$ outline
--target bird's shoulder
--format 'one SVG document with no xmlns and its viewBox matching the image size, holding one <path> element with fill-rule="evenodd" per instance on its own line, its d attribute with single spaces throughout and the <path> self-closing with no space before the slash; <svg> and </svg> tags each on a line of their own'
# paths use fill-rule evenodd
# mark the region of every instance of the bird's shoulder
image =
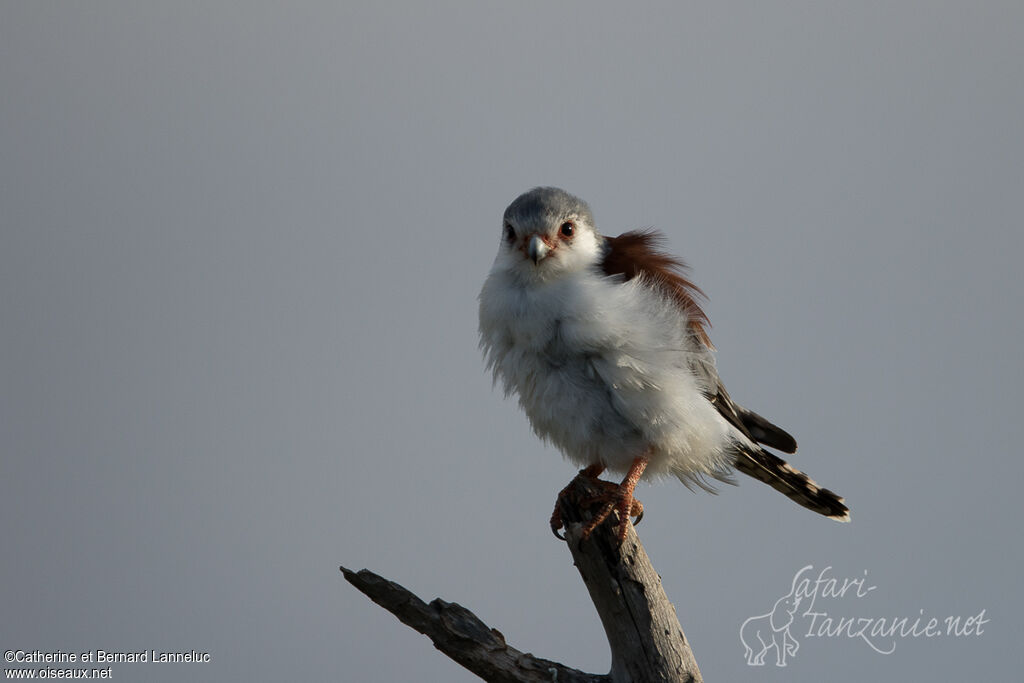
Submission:
<svg viewBox="0 0 1024 683">
<path fill-rule="evenodd" d="M 663 292 L 686 315 L 687 323 L 695 337 L 710 350 L 714 348 L 706 331 L 710 325 L 708 317 L 700 305 L 700 300 L 706 298 L 702 290 L 689 279 L 686 263 L 663 250 L 664 236 L 656 230 L 627 231 L 616 237 L 605 237 L 605 248 L 600 264 L 601 271 L 607 276 L 618 276 L 627 281 L 640 277 Z"/>
</svg>

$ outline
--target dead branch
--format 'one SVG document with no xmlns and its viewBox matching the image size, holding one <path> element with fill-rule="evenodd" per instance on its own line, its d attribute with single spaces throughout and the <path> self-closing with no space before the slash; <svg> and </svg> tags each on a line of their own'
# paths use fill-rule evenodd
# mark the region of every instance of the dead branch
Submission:
<svg viewBox="0 0 1024 683">
<path fill-rule="evenodd" d="M 389 611 L 405 624 L 431 638 L 436 648 L 486 681 L 501 683 L 549 683 L 553 681 L 575 683 L 606 683 L 612 680 L 607 676 L 589 674 L 520 651 L 506 644 L 504 637 L 499 631 L 490 628 L 471 612 L 460 605 L 436 598 L 428 604 L 400 585 L 364 569 L 356 572 L 340 567 L 346 579 L 377 604 Z"/>
<path fill-rule="evenodd" d="M 624 683 L 657 682 L 702 683 L 700 673 L 673 608 L 634 530 L 630 528 L 624 544 L 618 545 L 613 526 L 617 521 L 614 514 L 585 541 L 580 540 L 582 526 L 591 516 L 580 506 L 580 501 L 590 499 L 600 492 L 593 484 L 577 478 L 564 500 L 560 511 L 567 527 L 567 544 L 603 623 L 612 653 L 612 669 L 608 675 L 589 674 L 509 647 L 500 631 L 490 628 L 465 607 L 436 598 L 427 604 L 405 588 L 365 569 L 356 572 L 340 567 L 347 581 L 413 629 L 428 636 L 439 650 L 486 681 L 497 683 Z"/>
</svg>

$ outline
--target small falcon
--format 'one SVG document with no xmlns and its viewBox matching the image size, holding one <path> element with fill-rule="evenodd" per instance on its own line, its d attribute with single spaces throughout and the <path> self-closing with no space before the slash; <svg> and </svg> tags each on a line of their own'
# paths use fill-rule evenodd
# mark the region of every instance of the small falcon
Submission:
<svg viewBox="0 0 1024 683">
<path fill-rule="evenodd" d="M 731 400 L 718 375 L 707 330 L 708 318 L 697 302 L 704 294 L 686 277 L 684 262 L 660 250 L 661 235 L 652 231 L 630 232 L 611 238 L 598 233 L 587 203 L 556 187 L 537 187 L 516 198 L 504 212 L 498 253 L 479 297 L 479 332 L 487 365 L 507 395 L 516 395 L 536 434 L 557 446 L 568 459 L 583 468 L 577 476 L 595 480 L 605 470 L 625 474 L 619 485 L 605 482 L 601 508 L 583 530 L 584 538 L 615 510 L 619 518 L 618 539 L 625 539 L 630 516 L 641 516 L 643 508 L 632 496 L 639 479 L 673 475 L 689 488 L 695 485 L 713 492 L 709 479 L 730 483 L 733 469 L 764 482 L 802 506 L 836 520 L 850 521 L 844 500 L 761 446 L 793 454 L 797 444 L 790 434 Z M 557 501 L 550 525 L 557 536 L 562 525 Z"/>
</svg>

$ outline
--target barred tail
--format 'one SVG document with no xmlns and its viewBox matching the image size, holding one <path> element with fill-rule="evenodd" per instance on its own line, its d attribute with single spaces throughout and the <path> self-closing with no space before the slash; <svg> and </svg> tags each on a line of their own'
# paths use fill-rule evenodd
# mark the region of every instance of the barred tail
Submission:
<svg viewBox="0 0 1024 683">
<path fill-rule="evenodd" d="M 735 466 L 737 470 L 769 485 L 800 505 L 837 521 L 850 522 L 849 510 L 842 498 L 830 490 L 820 487 L 805 474 L 778 457 L 762 449 L 739 448 L 737 452 Z"/>
</svg>

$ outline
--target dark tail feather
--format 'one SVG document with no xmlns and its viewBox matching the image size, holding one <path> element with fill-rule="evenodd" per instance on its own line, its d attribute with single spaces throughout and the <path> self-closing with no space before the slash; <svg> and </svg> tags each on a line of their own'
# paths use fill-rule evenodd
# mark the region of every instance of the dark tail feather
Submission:
<svg viewBox="0 0 1024 683">
<path fill-rule="evenodd" d="M 738 405 L 733 404 L 740 421 L 754 439 L 756 441 L 770 447 L 786 453 L 795 453 L 797 446 L 795 439 L 787 432 L 761 416 Z"/>
<path fill-rule="evenodd" d="M 762 449 L 744 449 L 737 451 L 735 466 L 737 470 L 767 484 L 800 505 L 830 518 L 843 522 L 850 521 L 849 509 L 844 503 L 842 498 L 830 490 L 820 487 L 804 473 L 796 469 L 780 458 Z"/>
</svg>

